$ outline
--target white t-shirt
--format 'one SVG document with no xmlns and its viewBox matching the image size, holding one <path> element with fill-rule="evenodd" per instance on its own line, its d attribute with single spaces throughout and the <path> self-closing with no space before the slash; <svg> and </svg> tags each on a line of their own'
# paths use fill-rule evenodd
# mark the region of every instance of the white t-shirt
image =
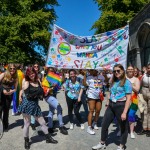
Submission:
<svg viewBox="0 0 150 150">
<path fill-rule="evenodd" d="M 86 83 L 88 86 L 87 94 L 88 98 L 96 99 L 100 99 L 99 94 L 103 87 L 104 79 L 101 75 L 95 76 L 91 76 L 91 75 L 87 77 L 86 82 Z"/>
</svg>

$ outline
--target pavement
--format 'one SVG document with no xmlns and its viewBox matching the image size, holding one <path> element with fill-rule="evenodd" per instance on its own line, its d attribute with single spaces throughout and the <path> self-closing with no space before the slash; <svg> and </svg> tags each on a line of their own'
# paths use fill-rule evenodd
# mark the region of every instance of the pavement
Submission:
<svg viewBox="0 0 150 150">
<path fill-rule="evenodd" d="M 67 107 L 65 98 L 64 93 L 64 91 L 60 91 L 60 93 L 58 93 L 57 97 L 63 109 L 63 113 L 65 126 L 68 130 L 69 135 L 62 135 L 58 130 L 57 134 L 53 138 L 57 140 L 58 140 L 58 144 L 48 144 L 45 142 L 45 138 L 43 133 L 41 131 L 40 127 L 37 122 L 37 124 L 36 131 L 32 131 L 31 127 L 30 130 L 30 136 L 31 150 L 91 150 L 92 146 L 96 145 L 100 141 L 101 127 L 101 123 L 104 115 L 105 109 L 106 97 L 103 103 L 102 109 L 100 114 L 98 124 L 99 128 L 100 129 L 95 131 L 96 133 L 95 135 L 91 135 L 86 132 L 87 126 L 86 116 L 85 116 L 83 107 L 81 107 L 80 112 L 82 116 L 85 121 L 85 129 L 81 130 L 80 126 L 79 126 L 77 121 L 75 118 L 75 123 L 76 123 L 73 130 L 69 130 L 69 122 L 67 112 Z M 10 113 L 9 122 L 10 124 L 8 132 L 4 132 L 2 139 L 0 139 L 0 150 L 24 150 L 24 144 L 23 131 L 21 127 L 23 124 L 22 115 L 18 116 L 13 116 L 11 115 L 11 111 L 10 109 Z M 150 150 L 150 138 L 149 138 L 144 135 L 138 135 L 135 133 L 136 137 L 135 139 L 131 139 L 129 133 L 128 140 L 126 146 L 126 150 Z M 107 141 L 107 150 L 116 150 L 119 143 L 119 137 L 116 136 L 117 133 L 115 121 L 110 125 L 109 129 L 109 133 Z M 47 120 L 48 108 L 48 104 L 44 101 L 40 101 L 40 105 L 46 120 Z M 54 115 L 54 125 L 57 129 L 58 127 L 57 115 Z M 139 120 L 136 127 L 136 130 L 138 130 L 137 126 L 141 126 Z M 137 114 L 138 114 L 139 117 L 139 111 Z"/>
</svg>

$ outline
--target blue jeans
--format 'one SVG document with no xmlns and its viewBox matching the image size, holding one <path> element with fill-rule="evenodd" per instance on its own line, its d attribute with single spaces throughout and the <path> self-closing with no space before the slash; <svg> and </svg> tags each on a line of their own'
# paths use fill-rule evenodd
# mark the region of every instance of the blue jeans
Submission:
<svg viewBox="0 0 150 150">
<path fill-rule="evenodd" d="M 49 109 L 48 120 L 48 127 L 51 128 L 53 127 L 53 119 L 54 111 L 57 110 L 57 115 L 59 123 L 60 128 L 61 127 L 64 125 L 63 121 L 62 112 L 62 108 L 60 104 L 59 104 L 57 99 L 55 97 L 51 96 L 50 95 L 46 101 L 49 105 Z"/>
</svg>

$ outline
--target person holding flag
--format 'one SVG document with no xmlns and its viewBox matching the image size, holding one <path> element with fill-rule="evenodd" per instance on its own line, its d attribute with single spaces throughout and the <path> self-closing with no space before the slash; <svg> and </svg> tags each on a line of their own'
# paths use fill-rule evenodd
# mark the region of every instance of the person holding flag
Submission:
<svg viewBox="0 0 150 150">
<path fill-rule="evenodd" d="M 60 76 L 55 73 L 54 68 L 50 67 L 48 70 L 48 73 L 44 79 L 43 78 L 42 85 L 44 92 L 45 99 L 46 101 L 49 105 L 48 123 L 48 125 L 49 128 L 48 129 L 49 133 L 53 133 L 57 131 L 57 130 L 53 128 L 53 119 L 54 111 L 57 110 L 57 115 L 59 122 L 59 129 L 62 134 L 67 135 L 68 133 L 65 127 L 64 126 L 62 112 L 62 108 L 57 99 L 56 100 L 56 95 L 57 91 L 61 88 L 61 80 Z"/>
</svg>

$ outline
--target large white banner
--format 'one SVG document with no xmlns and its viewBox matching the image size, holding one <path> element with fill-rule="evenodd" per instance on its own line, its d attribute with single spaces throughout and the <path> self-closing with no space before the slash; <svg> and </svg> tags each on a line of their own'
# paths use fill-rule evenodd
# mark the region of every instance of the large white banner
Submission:
<svg viewBox="0 0 150 150">
<path fill-rule="evenodd" d="M 129 28 L 128 26 L 115 30 L 100 34 L 91 36 L 77 36 L 70 33 L 61 28 L 54 24 L 54 28 L 52 34 L 46 62 L 46 66 L 49 67 L 65 68 L 84 69 L 112 69 L 114 65 L 119 63 L 123 65 L 126 69 L 127 50 L 129 37 L 128 32 Z"/>
</svg>

